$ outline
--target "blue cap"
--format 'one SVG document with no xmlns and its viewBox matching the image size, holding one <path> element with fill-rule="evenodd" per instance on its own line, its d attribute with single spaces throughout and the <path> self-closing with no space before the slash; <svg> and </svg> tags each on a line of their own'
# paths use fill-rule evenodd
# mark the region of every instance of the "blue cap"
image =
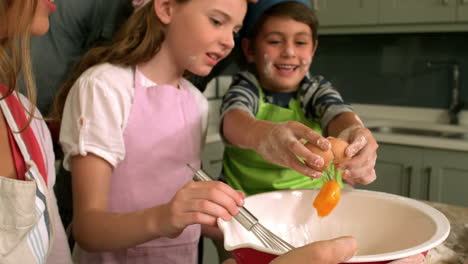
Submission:
<svg viewBox="0 0 468 264">
<path fill-rule="evenodd" d="M 242 38 L 247 37 L 253 29 L 264 12 L 271 7 L 280 3 L 287 2 L 298 2 L 304 4 L 310 8 L 313 8 L 309 0 L 260 0 L 256 3 L 249 3 L 247 13 L 244 19 L 243 23 L 243 27 L 239 33 L 239 37 Z"/>
</svg>

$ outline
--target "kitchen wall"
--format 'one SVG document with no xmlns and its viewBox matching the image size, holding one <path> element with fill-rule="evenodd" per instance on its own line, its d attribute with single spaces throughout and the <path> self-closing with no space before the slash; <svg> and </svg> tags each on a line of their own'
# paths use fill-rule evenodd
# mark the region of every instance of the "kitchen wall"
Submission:
<svg viewBox="0 0 468 264">
<path fill-rule="evenodd" d="M 451 67 L 445 66 L 435 68 L 426 66 L 428 61 L 457 62 L 460 66 L 460 73 L 461 97 L 465 102 L 464 110 L 468 109 L 468 33 L 428 33 L 424 34 L 399 34 L 319 36 L 319 46 L 311 70 L 313 74 L 321 74 L 331 81 L 348 102 L 352 103 L 435 108 L 447 108 L 450 101 L 450 90 L 453 85 Z"/>
<path fill-rule="evenodd" d="M 390 117 L 388 111 L 393 112 L 397 110 L 404 112 L 404 116 L 412 120 L 448 123 L 447 109 L 451 98 L 452 76 L 450 67 L 446 66 L 434 68 L 426 66 L 428 61 L 458 63 L 460 67 L 460 82 L 461 92 L 460 97 L 465 103 L 464 110 L 460 114 L 460 123 L 468 127 L 468 32 L 464 33 L 431 33 L 340 35 L 325 35 L 319 36 L 319 46 L 311 70 L 312 74 L 319 74 L 324 76 L 333 83 L 343 96 L 346 101 L 352 104 L 361 117 L 366 118 Z M 231 82 L 231 75 L 239 70 L 232 64 L 222 75 L 212 81 L 205 92 L 210 102 L 210 128 L 217 131 L 219 119 L 219 107 L 221 103 L 221 98 Z"/>
</svg>

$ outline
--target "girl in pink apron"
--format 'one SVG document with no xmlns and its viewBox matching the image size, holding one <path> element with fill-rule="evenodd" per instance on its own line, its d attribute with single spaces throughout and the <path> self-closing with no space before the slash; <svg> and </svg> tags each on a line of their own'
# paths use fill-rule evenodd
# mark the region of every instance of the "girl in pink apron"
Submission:
<svg viewBox="0 0 468 264">
<path fill-rule="evenodd" d="M 29 94 L 34 92 L 31 75 L 28 69 L 28 55 L 24 56 L 23 52 L 28 42 L 30 34 L 40 35 L 46 32 L 48 28 L 48 15 L 54 11 L 55 7 L 50 1 L 2 1 L 0 9 L 0 122 L 0 263 L 4 264 L 23 263 L 71 263 L 71 258 L 64 229 L 61 223 L 53 190 L 55 179 L 54 156 L 50 134 L 44 121 L 40 117 L 36 119 L 37 109 L 18 93 L 16 81 L 20 69 L 24 70 L 23 76 L 27 83 L 26 90 Z"/>
<path fill-rule="evenodd" d="M 115 42 L 109 46 L 94 49 L 84 56 L 76 77 L 67 82 L 60 93 L 56 102 L 56 113 L 61 119 L 60 142 L 64 152 L 64 167 L 72 172 L 73 200 L 73 233 L 78 245 L 74 254 L 78 263 L 197 263 L 197 245 L 201 231 L 200 224 L 215 225 L 218 217 L 228 220 L 238 212 L 237 206 L 241 205 L 244 196 L 221 182 L 192 182 L 193 174 L 186 164 L 199 168 L 201 151 L 206 133 L 208 103 L 199 90 L 182 77 L 186 71 L 199 75 L 207 75 L 215 65 L 232 50 L 234 43 L 233 34 L 240 29 L 247 4 L 247 0 L 159 0 L 146 4 L 136 11 L 122 27 Z"/>
</svg>

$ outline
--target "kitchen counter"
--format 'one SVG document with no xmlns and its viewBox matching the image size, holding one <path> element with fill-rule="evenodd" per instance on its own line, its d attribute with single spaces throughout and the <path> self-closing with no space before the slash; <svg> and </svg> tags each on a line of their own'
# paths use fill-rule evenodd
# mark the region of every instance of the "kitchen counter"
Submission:
<svg viewBox="0 0 468 264">
<path fill-rule="evenodd" d="M 454 131 L 459 130 L 468 131 L 468 111 L 462 111 L 460 114 L 460 125 L 450 127 L 446 124 L 447 122 L 446 110 L 442 109 L 432 109 L 408 107 L 400 107 L 373 105 L 353 104 L 354 109 L 368 127 L 373 125 L 387 122 L 388 123 L 404 125 L 405 123 L 422 128 L 442 128 Z M 468 151 L 468 139 L 450 139 L 425 136 L 408 135 L 372 132 L 378 142 L 404 145 L 461 151 Z M 220 142 L 221 138 L 219 134 L 219 114 L 211 114 L 209 122 L 206 143 Z M 210 101 L 210 107 L 213 113 L 219 112 L 220 100 Z"/>
<path fill-rule="evenodd" d="M 451 228 L 449 236 L 444 242 L 444 243 L 429 251 L 428 256 L 428 264 L 468 264 L 468 208 L 464 207 L 425 201 L 421 201 L 435 208 L 445 215 L 449 221 Z"/>
<path fill-rule="evenodd" d="M 372 127 L 390 124 L 394 126 L 414 128 L 430 130 L 440 130 L 450 132 L 457 132 L 468 133 L 468 111 L 462 111 L 460 114 L 460 125 L 451 125 L 447 124 L 447 111 L 443 109 L 431 109 L 407 107 L 382 106 L 376 105 L 363 105 L 357 104 L 352 106 L 356 112 L 361 118 L 367 127 Z M 373 132 L 375 139 L 380 143 L 387 143 L 411 146 L 415 146 L 442 149 L 461 151 L 468 151 L 468 138 L 458 139 L 443 138 L 432 136 L 415 135 L 405 134 L 389 133 Z"/>
</svg>

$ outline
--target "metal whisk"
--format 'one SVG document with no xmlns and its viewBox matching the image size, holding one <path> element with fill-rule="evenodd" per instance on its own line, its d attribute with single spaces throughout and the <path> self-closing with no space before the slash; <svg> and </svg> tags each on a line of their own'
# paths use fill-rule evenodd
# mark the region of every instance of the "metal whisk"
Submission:
<svg viewBox="0 0 468 264">
<path fill-rule="evenodd" d="M 273 233 L 261 224 L 259 222 L 257 218 L 249 211 L 245 207 L 241 206 L 239 208 L 239 212 L 234 218 L 245 228 L 249 231 L 253 233 L 261 242 L 265 247 L 284 252 L 294 249 L 294 247 Z M 198 170 L 194 169 L 191 165 L 187 164 L 187 165 L 194 173 L 194 181 L 212 181 L 212 179 L 207 173 L 202 170 Z"/>
</svg>

